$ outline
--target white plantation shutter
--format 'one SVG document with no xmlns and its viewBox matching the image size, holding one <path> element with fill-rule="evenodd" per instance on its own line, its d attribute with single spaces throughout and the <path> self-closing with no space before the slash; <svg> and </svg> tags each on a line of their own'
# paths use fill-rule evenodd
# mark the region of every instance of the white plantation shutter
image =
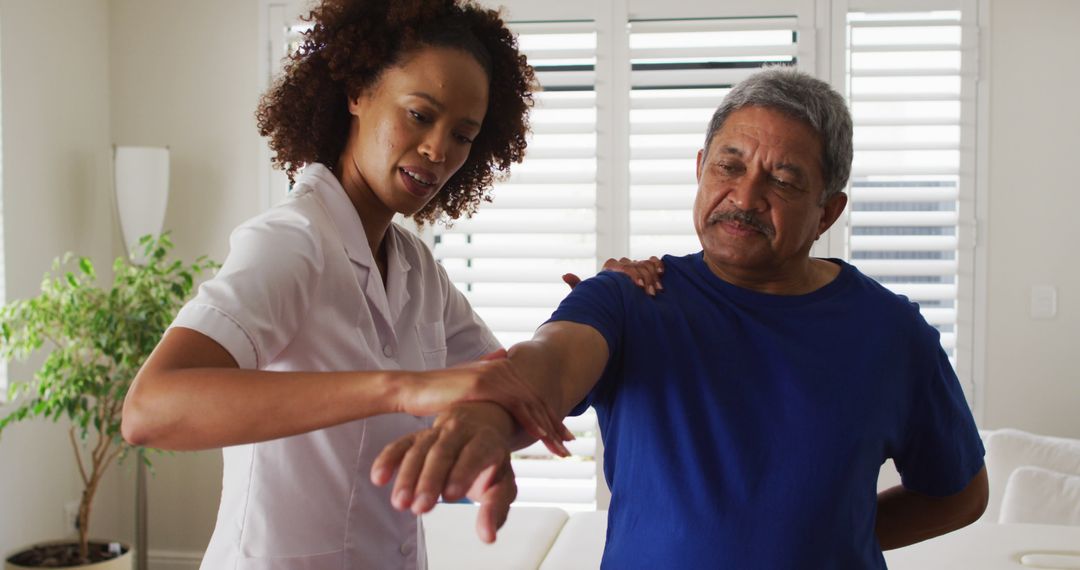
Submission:
<svg viewBox="0 0 1080 570">
<path fill-rule="evenodd" d="M 630 96 L 630 257 L 637 259 L 668 253 L 678 255 L 699 251 L 701 247 L 693 226 L 691 211 L 696 188 L 695 161 L 697 150 L 703 146 L 706 127 L 714 111 L 731 87 L 766 64 L 795 65 L 798 53 L 796 17 L 774 17 L 770 18 L 749 18 L 635 21 L 630 22 L 631 91 Z"/>
<path fill-rule="evenodd" d="M 850 187 L 848 258 L 862 271 L 919 304 L 924 317 L 941 332 L 941 342 L 956 367 L 958 339 L 971 331 L 959 328 L 961 287 L 965 286 L 962 263 L 972 252 L 971 225 L 963 217 L 971 218 L 971 202 L 963 200 L 973 187 L 974 75 L 969 69 L 974 47 L 967 44 L 962 11 L 916 12 L 869 12 L 852 10 L 847 13 L 847 90 L 855 126 L 855 155 Z"/>
<path fill-rule="evenodd" d="M 456 221 L 451 227 L 435 226 L 433 251 L 457 287 L 465 293 L 475 309 L 505 346 L 530 338 L 537 327 L 546 320 L 569 290 L 559 277 L 569 271 L 584 277 L 595 273 L 596 247 L 597 112 L 595 67 L 597 35 L 593 22 L 512 23 L 520 46 L 535 69 L 543 91 L 536 93 L 526 162 L 515 166 L 509 179 L 495 186 L 492 203 L 484 204 L 473 218 Z M 554 504 L 570 510 L 595 509 L 596 469 L 594 459 L 597 435 L 595 413 L 591 412 L 565 422 L 579 439 L 567 445 L 574 457 L 557 459 L 539 443 L 514 455 L 513 462 L 518 484 L 518 504 Z"/>
</svg>

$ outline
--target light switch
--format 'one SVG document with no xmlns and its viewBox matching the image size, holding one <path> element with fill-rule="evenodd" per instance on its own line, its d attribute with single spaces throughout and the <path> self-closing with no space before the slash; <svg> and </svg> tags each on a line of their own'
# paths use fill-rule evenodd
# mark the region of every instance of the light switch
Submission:
<svg viewBox="0 0 1080 570">
<path fill-rule="evenodd" d="M 1030 303 L 1031 317 L 1034 319 L 1051 319 L 1055 317 L 1057 308 L 1056 289 L 1054 286 L 1042 285 L 1032 286 L 1031 295 L 1031 305 Z"/>
</svg>

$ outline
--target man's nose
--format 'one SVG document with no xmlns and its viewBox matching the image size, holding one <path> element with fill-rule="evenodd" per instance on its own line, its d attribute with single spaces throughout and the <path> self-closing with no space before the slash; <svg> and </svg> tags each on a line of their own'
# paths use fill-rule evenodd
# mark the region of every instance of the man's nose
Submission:
<svg viewBox="0 0 1080 570">
<path fill-rule="evenodd" d="M 432 129 L 425 134 L 421 142 L 419 148 L 419 153 L 432 163 L 441 163 L 445 161 L 449 136 L 440 129 Z"/>
<path fill-rule="evenodd" d="M 767 178 L 759 173 L 751 172 L 734 182 L 726 198 L 730 202 L 735 206 L 744 211 L 752 211 L 764 209 Z"/>
</svg>

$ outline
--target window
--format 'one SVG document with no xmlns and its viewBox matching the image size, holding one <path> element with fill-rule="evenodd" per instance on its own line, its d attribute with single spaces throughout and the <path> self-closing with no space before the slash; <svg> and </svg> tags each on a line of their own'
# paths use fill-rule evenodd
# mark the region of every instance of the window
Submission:
<svg viewBox="0 0 1080 570">
<path fill-rule="evenodd" d="M 911 11 L 882 1 L 849 6 L 845 24 L 845 87 L 855 124 L 855 155 L 849 193 L 847 257 L 866 274 L 919 304 L 923 317 L 940 331 L 942 344 L 972 398 L 975 387 L 971 379 L 973 325 L 971 316 L 973 279 L 974 229 L 975 85 L 972 10 L 964 11 L 960 3 L 937 2 L 945 11 Z"/>
<path fill-rule="evenodd" d="M 629 121 L 630 126 L 629 257 L 640 259 L 666 254 L 681 255 L 701 250 L 691 218 L 691 210 L 697 187 L 695 176 L 697 150 L 703 147 L 705 129 L 716 107 L 733 86 L 764 65 L 796 65 L 798 45 L 797 21 L 794 17 L 632 21 L 629 25 L 631 76 Z"/>
<path fill-rule="evenodd" d="M 596 29 L 592 21 L 512 23 L 520 46 L 535 69 L 543 91 L 536 92 L 527 160 L 512 169 L 510 179 L 495 185 L 492 203 L 483 205 L 474 217 L 457 221 L 452 226 L 436 225 L 432 232 L 434 256 L 444 265 L 450 277 L 505 347 L 530 338 L 538 325 L 545 321 L 569 290 L 559 277 L 568 271 L 587 276 L 595 272 L 596 257 L 597 178 Z M 517 504 L 557 505 L 568 510 L 591 510 L 595 508 L 597 432 L 595 414 L 591 411 L 566 423 L 578 438 L 567 444 L 574 456 L 564 459 L 554 457 L 540 442 L 516 453 L 512 461 L 518 484 Z"/>
</svg>

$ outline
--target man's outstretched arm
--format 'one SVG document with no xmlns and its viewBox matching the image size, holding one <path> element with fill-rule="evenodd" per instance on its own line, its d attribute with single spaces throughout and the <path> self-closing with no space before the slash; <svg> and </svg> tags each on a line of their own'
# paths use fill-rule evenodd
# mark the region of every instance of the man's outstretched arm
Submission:
<svg viewBox="0 0 1080 570">
<path fill-rule="evenodd" d="M 882 551 L 899 548 L 951 532 L 972 523 L 980 517 L 986 508 L 988 493 L 987 476 L 985 466 L 960 493 L 944 497 L 931 497 L 898 486 L 879 492 L 876 532 Z"/>
<path fill-rule="evenodd" d="M 435 505 L 440 494 L 450 501 L 466 496 L 482 504 L 476 529 L 484 542 L 494 542 L 496 531 L 505 520 L 510 504 L 516 496 L 516 486 L 510 466 L 509 452 L 529 445 L 536 439 L 520 429 L 503 407 L 493 403 L 475 402 L 452 407 L 438 416 L 432 428 L 406 436 L 387 446 L 373 464 L 371 478 L 378 485 L 385 484 L 398 472 L 390 500 L 397 509 L 409 509 L 418 514 L 429 511 Z M 562 417 L 584 398 L 600 378 L 608 358 L 608 344 L 597 330 L 589 326 L 565 321 L 547 323 L 538 329 L 532 340 L 511 347 L 508 357 L 513 368 L 522 379 L 534 385 L 542 397 Z"/>
</svg>

